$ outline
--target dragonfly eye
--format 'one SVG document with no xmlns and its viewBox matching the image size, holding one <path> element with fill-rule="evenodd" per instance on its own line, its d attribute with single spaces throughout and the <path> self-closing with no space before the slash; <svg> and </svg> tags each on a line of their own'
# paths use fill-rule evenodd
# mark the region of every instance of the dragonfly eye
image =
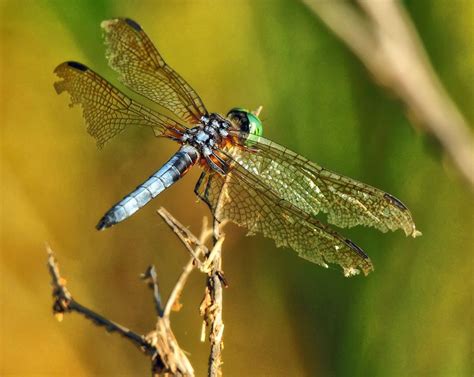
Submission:
<svg viewBox="0 0 474 377">
<path fill-rule="evenodd" d="M 258 136 L 262 136 L 263 132 L 263 125 L 260 119 L 254 114 L 248 111 L 247 115 L 249 122 L 249 133 L 250 135 L 258 137 Z"/>
<path fill-rule="evenodd" d="M 228 112 L 227 117 L 231 122 L 239 128 L 241 132 L 245 135 L 247 140 L 251 141 L 256 139 L 263 134 L 263 125 L 260 119 L 254 114 L 248 110 L 243 108 L 233 108 Z"/>
</svg>

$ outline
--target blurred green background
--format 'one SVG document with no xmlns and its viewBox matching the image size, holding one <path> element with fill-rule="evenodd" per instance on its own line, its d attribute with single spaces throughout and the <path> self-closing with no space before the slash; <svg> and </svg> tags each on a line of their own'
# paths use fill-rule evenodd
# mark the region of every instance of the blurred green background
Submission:
<svg viewBox="0 0 474 377">
<path fill-rule="evenodd" d="M 139 22 L 171 65 L 199 92 L 209 110 L 224 113 L 234 105 L 253 109 L 262 104 L 266 136 L 335 171 L 377 186 L 399 197 L 410 207 L 423 238 L 406 239 L 401 231 L 385 235 L 367 227 L 341 231 L 370 253 L 376 271 L 367 277 L 344 278 L 338 268 L 323 269 L 298 258 L 294 252 L 275 248 L 273 241 L 257 237 L 245 237 L 245 232 L 230 224 L 224 246 L 224 270 L 230 286 L 224 293 L 225 346 L 223 371 L 225 376 L 472 376 L 473 201 L 471 193 L 424 136 L 412 128 L 400 103 L 374 84 L 364 68 L 304 5 L 295 1 L 0 1 L 1 90 L 1 231 L 0 376 L 148 376 L 150 363 L 130 344 L 95 327 L 75 314 L 58 323 L 51 314 L 51 295 L 44 243 L 49 241 L 56 253 L 71 292 L 80 302 L 143 334 L 155 325 L 151 294 L 137 277 L 150 264 L 156 264 L 163 294 L 167 295 L 188 257 L 174 236 L 154 212 L 162 205 L 197 233 L 207 209 L 203 203 L 197 203 L 192 190 L 199 174 L 198 168 L 126 222 L 102 233 L 93 228 L 106 209 L 164 163 L 178 147 L 169 141 L 154 138 L 148 129 L 131 129 L 117 137 L 100 152 L 86 132 L 79 108 L 69 109 L 67 95 L 57 96 L 53 88 L 55 66 L 66 60 L 82 61 L 116 84 L 115 75 L 106 65 L 99 23 L 114 16 L 128 16 Z M 442 82 L 468 120 L 473 124 L 474 30 L 474 1 L 405 2 Z M 172 316 L 172 325 L 181 346 L 188 352 L 198 376 L 206 374 L 208 345 L 199 342 L 201 320 L 197 311 L 204 287 L 204 276 L 193 274 L 182 297 L 183 309 Z"/>
</svg>

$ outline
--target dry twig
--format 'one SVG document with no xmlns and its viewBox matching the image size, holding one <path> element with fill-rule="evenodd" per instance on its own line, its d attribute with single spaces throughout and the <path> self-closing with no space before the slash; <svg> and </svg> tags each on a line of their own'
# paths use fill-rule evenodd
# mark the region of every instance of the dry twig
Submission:
<svg viewBox="0 0 474 377">
<path fill-rule="evenodd" d="M 220 231 L 220 225 L 218 221 L 214 219 L 213 228 L 213 234 L 214 246 L 211 254 L 209 258 L 212 262 L 212 266 L 209 271 L 204 299 L 201 304 L 200 310 L 206 325 L 210 327 L 209 338 L 211 345 L 211 350 L 209 358 L 208 376 L 213 377 L 217 377 L 222 375 L 221 367 L 222 363 L 223 335 L 224 327 L 222 315 L 223 309 L 223 287 L 227 287 L 227 283 L 221 271 L 222 265 L 221 252 L 221 248 L 223 237 Z"/>
<path fill-rule="evenodd" d="M 186 265 L 172 290 L 166 303 L 163 308 L 156 271 L 154 267 L 150 266 L 141 277 L 146 280 L 153 293 L 153 298 L 157 315 L 157 322 L 154 330 L 146 335 L 140 335 L 106 318 L 78 303 L 66 288 L 66 281 L 60 275 L 58 265 L 51 249 L 48 245 L 48 266 L 52 280 L 54 302 L 52 311 L 60 320 L 65 312 L 76 312 L 83 315 L 97 325 L 105 327 L 107 331 L 117 333 L 129 340 L 151 359 L 153 375 L 170 374 L 174 376 L 194 376 L 194 371 L 185 353 L 179 346 L 170 326 L 170 317 L 171 311 L 179 306 L 178 301 L 189 275 L 195 267 L 208 275 L 208 282 L 205 295 L 210 298 L 208 307 L 202 313 L 205 321 L 211 328 L 209 338 L 211 342 L 211 353 L 209 365 L 209 376 L 216 376 L 221 374 L 221 358 L 223 325 L 222 320 L 222 287 L 223 275 L 220 269 L 220 260 L 221 246 L 224 239 L 219 232 L 217 222 L 212 229 L 205 222 L 199 239 L 195 236 L 162 207 L 158 213 L 176 234 L 191 255 L 190 259 Z M 204 245 L 210 235 L 214 235 L 215 242 L 214 247 L 210 250 Z"/>
<path fill-rule="evenodd" d="M 52 280 L 54 302 L 53 307 L 54 313 L 60 320 L 65 312 L 76 312 L 84 316 L 98 326 L 104 327 L 108 332 L 117 333 L 129 340 L 141 350 L 146 355 L 150 357 L 152 366 L 153 375 L 169 374 L 170 373 L 175 376 L 194 376 L 194 371 L 184 352 L 180 348 L 170 326 L 169 316 L 164 316 L 161 307 L 161 299 L 158 289 L 158 285 L 154 267 L 149 267 L 142 276 L 150 280 L 150 285 L 154 291 L 154 299 L 158 314 L 155 329 L 145 336 L 136 333 L 121 325 L 110 320 L 80 304 L 74 299 L 66 287 L 66 280 L 60 276 L 58 264 L 50 247 L 48 245 L 48 266 Z"/>
<path fill-rule="evenodd" d="M 227 285 L 221 269 L 221 258 L 222 244 L 224 240 L 224 236 L 220 231 L 220 227 L 226 224 L 220 224 L 216 219 L 210 232 L 206 222 L 204 222 L 200 239 L 198 239 L 187 229 L 183 227 L 162 207 L 158 212 L 183 243 L 191 255 L 191 258 L 185 267 L 182 274 L 174 288 L 165 308 L 165 314 L 170 312 L 174 300 L 180 295 L 183 285 L 179 281 L 184 280 L 196 265 L 203 272 L 208 273 L 207 283 L 204 297 L 201 303 L 200 312 L 203 318 L 203 332 L 200 340 L 204 341 L 205 326 L 209 326 L 210 330 L 209 334 L 209 338 L 211 345 L 211 350 L 209 358 L 208 375 L 212 377 L 220 376 L 222 372 L 221 368 L 222 362 L 221 352 L 223 348 L 223 336 L 224 326 L 222 318 L 223 299 L 223 286 Z M 212 234 L 214 246 L 211 250 L 205 247 L 205 243 Z M 200 257 L 205 255 L 205 260 L 201 262 Z"/>
<path fill-rule="evenodd" d="M 464 118 L 446 92 L 430 64 L 414 26 L 401 3 L 395 0 L 381 1 L 358 0 L 359 7 L 347 1 L 329 1 L 303 0 L 321 19 L 352 51 L 364 64 L 378 82 L 392 90 L 406 105 L 410 115 L 414 116 L 425 130 L 436 138 L 456 169 L 469 185 L 474 190 L 474 138 Z"/>
</svg>

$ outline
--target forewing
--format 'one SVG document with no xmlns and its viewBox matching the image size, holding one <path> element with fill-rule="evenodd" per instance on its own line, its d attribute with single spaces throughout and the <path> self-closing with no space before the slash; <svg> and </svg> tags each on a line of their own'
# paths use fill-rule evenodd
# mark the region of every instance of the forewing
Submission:
<svg viewBox="0 0 474 377">
<path fill-rule="evenodd" d="M 102 22 L 101 26 L 104 31 L 105 42 L 107 47 L 106 54 L 110 67 L 120 74 L 119 79 L 129 88 L 168 109 L 184 120 L 190 123 L 199 122 L 201 116 L 207 114 L 205 107 L 197 94 L 186 81 L 169 66 L 165 62 L 151 41 L 140 26 L 134 21 L 127 18 L 118 18 Z"/>
<path fill-rule="evenodd" d="M 73 62 L 64 62 L 53 71 L 63 80 L 53 84 L 58 94 L 67 91 L 71 97 L 71 105 L 80 104 L 83 110 L 83 115 L 87 124 L 87 132 L 96 139 L 99 149 L 110 139 L 130 125 L 148 126 L 154 130 L 156 136 L 167 136 L 172 137 L 181 133 L 185 130 L 185 126 L 165 116 L 143 106 L 129 98 L 96 73 L 81 63 Z"/>
<path fill-rule="evenodd" d="M 219 220 L 229 219 L 235 223 L 248 229 L 250 234 L 261 232 L 264 236 L 274 239 L 277 246 L 285 246 L 294 249 L 302 257 L 314 263 L 327 267 L 328 262 L 338 264 L 344 269 L 345 276 L 356 274 L 360 269 L 366 274 L 373 270 L 372 262 L 362 250 L 349 240 L 342 237 L 338 233 L 321 223 L 313 217 L 304 213 L 289 202 L 282 199 L 250 173 L 237 165 L 225 177 L 213 171 L 203 173 L 195 189 L 196 194 L 209 205 L 214 216 Z"/>
<path fill-rule="evenodd" d="M 373 187 L 335 173 L 325 169 L 288 149 L 262 137 L 256 137 L 252 139 L 250 148 L 245 147 L 243 141 L 240 148 L 232 148 L 224 152 L 241 166 L 256 175 L 281 198 L 290 202 L 304 212 L 314 216 L 320 212 L 326 213 L 328 222 L 340 227 L 352 227 L 357 225 L 372 226 L 384 232 L 390 230 L 403 229 L 406 235 L 416 236 L 421 234 L 415 227 L 410 211 L 401 201 L 391 195 Z M 235 141 L 240 142 L 236 136 Z"/>
</svg>

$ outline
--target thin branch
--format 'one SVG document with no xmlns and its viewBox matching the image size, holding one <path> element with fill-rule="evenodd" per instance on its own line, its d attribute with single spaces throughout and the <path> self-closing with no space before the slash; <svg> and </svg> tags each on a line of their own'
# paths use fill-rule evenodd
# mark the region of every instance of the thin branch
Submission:
<svg viewBox="0 0 474 377">
<path fill-rule="evenodd" d="M 159 317 L 163 317 L 163 311 L 161 295 L 160 296 L 158 280 L 155 268 L 154 266 L 149 266 L 145 272 L 141 276 L 142 279 L 148 282 L 148 286 L 153 290 L 153 296 L 155 307 L 156 312 Z"/>
<path fill-rule="evenodd" d="M 164 310 L 164 318 L 169 317 L 172 309 L 180 295 L 184 285 L 189 275 L 197 264 L 201 271 L 208 273 L 207 285 L 204 298 L 200 307 L 200 312 L 204 319 L 204 323 L 210 327 L 209 339 L 211 344 L 211 350 L 209 358 L 209 362 L 208 375 L 212 377 L 221 376 L 221 371 L 222 359 L 221 355 L 223 347 L 222 341 L 224 328 L 222 317 L 222 306 L 223 286 L 228 286 L 221 270 L 221 254 L 224 237 L 220 232 L 220 225 L 218 221 L 214 220 L 212 231 L 209 230 L 205 222 L 199 240 L 185 227 L 168 212 L 163 208 L 159 208 L 158 213 L 179 238 L 192 257 L 185 267 L 170 295 Z M 214 246 L 210 252 L 204 243 L 211 234 L 213 237 Z M 200 256 L 206 255 L 205 261 L 201 263 Z"/>
<path fill-rule="evenodd" d="M 220 232 L 220 225 L 217 219 L 215 219 L 213 225 L 214 248 L 215 252 L 213 258 L 213 267 L 208 280 L 207 289 L 209 290 L 210 304 L 207 311 L 207 315 L 211 319 L 210 324 L 210 332 L 209 337 L 211 344 L 211 352 L 209 358 L 209 366 L 208 373 L 209 377 L 217 377 L 222 375 L 222 361 L 223 339 L 224 326 L 222 317 L 223 309 L 223 280 L 220 276 L 224 276 L 221 271 L 222 267 L 221 248 L 223 236 Z"/>
<path fill-rule="evenodd" d="M 115 322 L 109 320 L 103 316 L 91 310 L 74 300 L 72 296 L 66 287 L 66 280 L 61 277 L 57 261 L 51 248 L 47 245 L 48 259 L 47 264 L 52 280 L 54 304 L 53 305 L 53 312 L 60 321 L 64 313 L 71 312 L 76 312 L 82 315 L 97 325 L 105 328 L 108 332 L 117 333 L 130 341 L 143 352 L 148 355 L 152 355 L 156 353 L 156 349 L 142 336 Z"/>
<path fill-rule="evenodd" d="M 170 326 L 170 314 L 173 309 L 178 306 L 178 301 L 188 278 L 193 269 L 197 268 L 208 275 L 205 296 L 200 308 L 205 322 L 210 328 L 209 338 L 211 345 L 211 350 L 209 360 L 209 376 L 221 376 L 221 352 L 223 348 L 222 338 L 224 327 L 222 319 L 222 288 L 228 285 L 221 270 L 221 250 L 224 237 L 220 232 L 219 225 L 216 219 L 211 229 L 205 220 L 199 239 L 162 207 L 158 213 L 179 238 L 191 256 L 172 290 L 168 299 L 163 308 L 156 271 L 152 265 L 141 276 L 152 290 L 157 318 L 155 329 L 145 336 L 140 335 L 106 318 L 83 306 L 73 299 L 60 275 L 58 265 L 50 248 L 48 246 L 48 265 L 52 279 L 54 302 L 53 311 L 58 316 L 62 316 L 66 312 L 76 311 L 100 326 L 105 327 L 107 331 L 118 333 L 133 342 L 143 352 L 151 358 L 153 375 L 164 374 L 171 374 L 175 376 L 194 376 L 194 371 L 185 353 L 179 346 Z M 212 235 L 214 239 L 214 245 L 211 251 L 204 244 Z"/>
<path fill-rule="evenodd" d="M 409 111 L 426 131 L 435 137 L 456 169 L 473 190 L 474 188 L 474 138 L 462 115 L 446 92 L 435 73 L 423 48 L 422 43 L 408 14 L 399 1 L 377 1 L 359 0 L 359 9 L 350 2 L 340 1 L 325 1 L 303 0 L 308 6 L 353 52 L 365 65 L 379 83 L 391 89 L 405 104 Z"/>
<path fill-rule="evenodd" d="M 178 302 L 180 296 L 184 288 L 184 286 L 190 274 L 195 267 L 194 264 L 194 260 L 191 258 L 185 266 L 174 287 L 168 299 L 164 312 L 164 316 L 169 317 L 170 313 L 174 308 L 179 307 Z"/>
<path fill-rule="evenodd" d="M 145 354 L 150 357 L 153 376 L 166 374 L 167 375 L 193 377 L 194 371 L 185 353 L 179 346 L 170 326 L 169 317 L 161 316 L 161 297 L 158 290 L 157 276 L 153 267 L 147 269 L 147 271 L 142 275 L 152 280 L 150 283 L 154 292 L 154 299 L 158 314 L 155 329 L 145 336 L 140 335 L 119 324 L 108 319 L 80 304 L 75 300 L 65 286 L 65 279 L 62 278 L 59 272 L 59 268 L 51 248 L 47 245 L 48 257 L 48 267 L 52 280 L 54 304 L 53 305 L 53 312 L 60 320 L 65 312 L 76 312 L 84 316 L 95 324 L 104 328 L 109 332 L 117 333 L 130 341 L 135 345 Z"/>
<path fill-rule="evenodd" d="M 175 306 L 180 296 L 188 277 L 197 264 L 202 266 L 200 259 L 201 255 L 205 255 L 208 254 L 208 250 L 204 244 L 176 219 L 164 208 L 160 208 L 157 212 L 164 220 L 174 232 L 182 242 L 191 255 L 191 258 L 185 266 L 170 295 L 164 310 L 164 316 L 168 317 Z M 205 234 L 205 229 L 203 229 L 202 234 Z"/>
<path fill-rule="evenodd" d="M 157 212 L 178 237 L 193 258 L 194 263 L 201 269 L 202 263 L 199 257 L 202 255 L 206 255 L 208 251 L 204 244 L 193 234 L 183 225 L 166 210 L 162 206 Z M 205 250 L 201 250 L 202 247 Z"/>
<path fill-rule="evenodd" d="M 158 317 L 155 329 L 156 330 L 147 335 L 147 339 L 155 346 L 159 356 L 166 366 L 166 371 L 158 370 L 158 373 L 170 373 L 174 376 L 183 376 L 190 377 L 194 376 L 194 371 L 192 366 L 184 351 L 180 347 L 171 329 L 169 317 Z"/>
</svg>

